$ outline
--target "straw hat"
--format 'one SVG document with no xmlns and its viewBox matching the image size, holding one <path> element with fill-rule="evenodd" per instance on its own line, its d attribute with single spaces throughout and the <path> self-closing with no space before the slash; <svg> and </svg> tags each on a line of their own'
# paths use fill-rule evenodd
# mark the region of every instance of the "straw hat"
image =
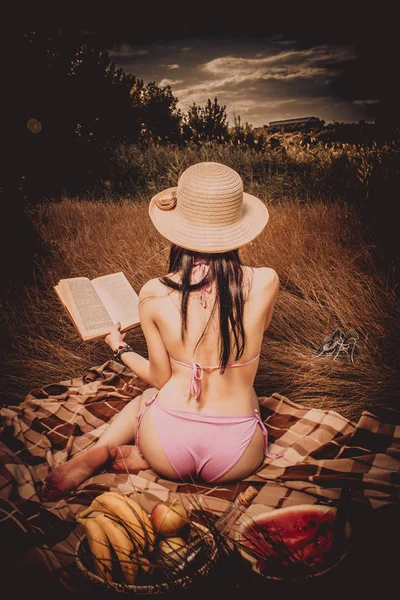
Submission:
<svg viewBox="0 0 400 600">
<path fill-rule="evenodd" d="M 212 162 L 201 162 L 191 166 L 183 172 L 178 181 L 177 187 L 169 188 L 152 197 L 149 207 L 149 215 L 156 229 L 169 241 L 184 248 L 195 251 L 209 253 L 219 253 L 235 249 L 248 243 L 261 233 L 268 221 L 269 215 L 267 207 L 261 200 L 243 191 L 243 182 L 238 173 L 224 164 Z"/>
</svg>

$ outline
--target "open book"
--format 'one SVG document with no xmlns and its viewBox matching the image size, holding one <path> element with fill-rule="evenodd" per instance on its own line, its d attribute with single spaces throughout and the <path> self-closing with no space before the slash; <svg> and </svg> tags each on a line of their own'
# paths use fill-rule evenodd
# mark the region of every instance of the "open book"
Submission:
<svg viewBox="0 0 400 600">
<path fill-rule="evenodd" d="M 54 288 L 62 304 L 66 310 L 75 326 L 83 342 L 103 338 L 109 333 L 114 322 L 119 321 L 123 332 L 139 325 L 138 296 L 122 271 L 108 275 L 99 277 L 91 280 L 85 277 L 62 278 Z"/>
</svg>

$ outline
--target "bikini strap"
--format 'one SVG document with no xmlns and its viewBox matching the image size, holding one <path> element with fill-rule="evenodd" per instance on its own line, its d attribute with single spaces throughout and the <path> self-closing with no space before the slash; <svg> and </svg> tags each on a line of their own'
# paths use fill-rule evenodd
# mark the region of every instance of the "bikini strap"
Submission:
<svg viewBox="0 0 400 600">
<path fill-rule="evenodd" d="M 268 433 L 267 429 L 262 420 L 259 411 L 255 408 L 253 412 L 255 416 L 255 417 L 259 424 L 264 434 L 264 455 L 270 458 L 274 459 L 282 457 L 284 455 L 281 453 L 275 454 L 271 454 L 268 449 Z"/>
<path fill-rule="evenodd" d="M 193 265 L 191 277 L 191 283 L 197 283 L 197 281 L 193 281 L 198 277 L 195 276 L 199 275 L 199 281 L 201 281 L 205 278 L 207 274 L 209 269 L 209 265 L 204 261 L 200 260 L 194 262 Z M 209 284 L 204 284 L 200 289 L 198 293 L 198 298 L 203 308 L 207 308 L 206 294 L 210 294 L 212 290 L 212 286 Z"/>
<path fill-rule="evenodd" d="M 139 455 L 143 458 L 145 458 L 144 457 L 141 452 L 139 442 L 139 435 L 140 425 L 145 412 L 154 401 L 156 399 L 158 392 L 155 392 L 149 399 L 145 401 L 143 408 L 140 410 L 136 416 L 137 423 L 136 425 L 135 444 Z"/>
<path fill-rule="evenodd" d="M 175 363 L 190 369 L 191 373 L 188 388 L 185 394 L 185 397 L 193 397 L 197 401 L 201 391 L 201 380 L 204 374 L 204 370 L 215 370 L 220 369 L 220 365 L 214 366 L 202 366 L 199 362 L 187 363 L 177 360 L 170 356 L 171 360 Z M 249 360 L 244 362 L 227 365 L 227 368 L 239 367 L 246 366 L 256 361 L 260 355 L 260 351 L 256 356 Z"/>
<path fill-rule="evenodd" d="M 171 356 L 170 355 L 170 359 L 177 364 L 178 364 L 187 368 L 193 369 L 194 366 L 198 366 L 202 370 L 213 370 L 220 369 L 220 365 L 212 365 L 214 366 L 209 365 L 203 366 L 198 362 L 188 363 L 183 362 L 176 359 Z M 228 364 L 225 368 L 232 368 L 237 367 L 246 366 L 256 361 L 260 357 L 260 352 L 249 360 L 244 362 Z M 202 374 L 200 378 L 202 378 Z"/>
<path fill-rule="evenodd" d="M 259 353 L 249 360 L 244 362 L 229 364 L 231 365 L 227 365 L 227 368 L 231 368 L 238 367 L 246 366 L 254 362 L 259 358 L 260 354 L 260 351 Z"/>
</svg>

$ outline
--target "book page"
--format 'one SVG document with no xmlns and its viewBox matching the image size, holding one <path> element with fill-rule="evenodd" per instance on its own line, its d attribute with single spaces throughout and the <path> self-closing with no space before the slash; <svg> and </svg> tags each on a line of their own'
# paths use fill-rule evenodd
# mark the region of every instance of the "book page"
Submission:
<svg viewBox="0 0 400 600">
<path fill-rule="evenodd" d="M 62 279 L 59 283 L 61 290 L 61 298 L 64 302 L 83 337 L 93 337 L 108 333 L 113 325 L 113 320 L 100 298 L 89 279 L 81 277 L 76 278 Z"/>
<path fill-rule="evenodd" d="M 121 323 L 121 330 L 123 330 L 139 324 L 138 298 L 137 294 L 122 271 L 92 280 L 93 286 L 102 300 L 112 319 Z"/>
</svg>

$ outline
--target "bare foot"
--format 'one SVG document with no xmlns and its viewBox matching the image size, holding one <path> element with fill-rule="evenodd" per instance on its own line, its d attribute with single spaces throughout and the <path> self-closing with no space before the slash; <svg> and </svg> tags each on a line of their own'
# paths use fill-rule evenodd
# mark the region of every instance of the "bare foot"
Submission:
<svg viewBox="0 0 400 600">
<path fill-rule="evenodd" d="M 111 467 L 114 472 L 125 473 L 137 473 L 141 470 L 149 469 L 150 468 L 146 460 L 139 455 L 136 445 L 122 445 L 110 451 L 111 458 L 114 458 Z"/>
<path fill-rule="evenodd" d="M 108 448 L 104 446 L 98 446 L 88 450 L 67 462 L 54 468 L 46 478 L 45 486 L 43 490 L 42 495 L 45 500 L 55 500 L 59 498 L 66 492 L 78 486 L 84 481 L 93 475 L 97 469 L 106 463 L 110 456 Z"/>
</svg>

